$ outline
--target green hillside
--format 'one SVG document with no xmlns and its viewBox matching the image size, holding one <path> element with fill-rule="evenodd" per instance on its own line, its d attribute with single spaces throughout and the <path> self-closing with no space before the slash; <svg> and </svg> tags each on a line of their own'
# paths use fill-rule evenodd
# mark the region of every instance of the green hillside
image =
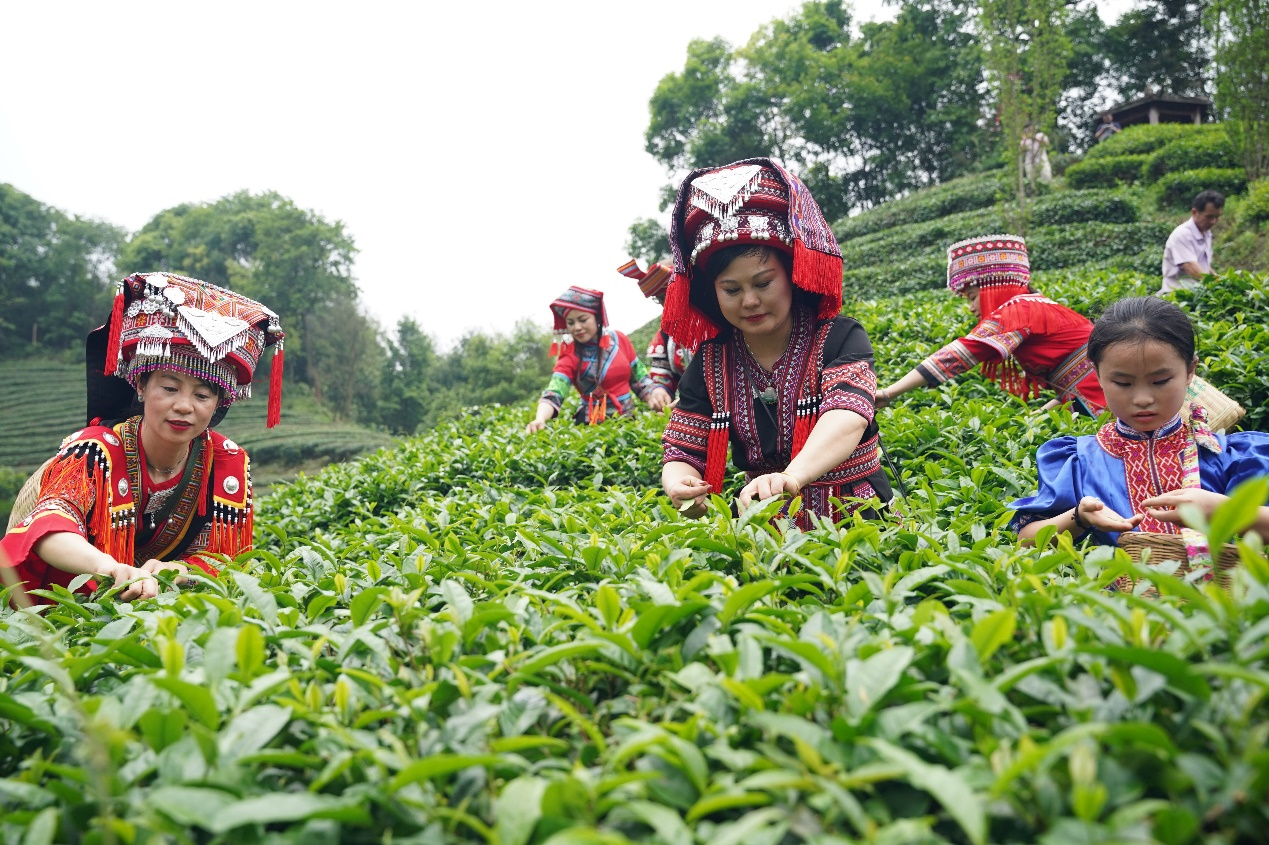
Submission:
<svg viewBox="0 0 1269 845">
<path fill-rule="evenodd" d="M 1221 190 L 1231 199 L 1217 236 L 1216 257 L 1218 266 L 1257 270 L 1269 268 L 1264 235 L 1240 214 L 1246 183 L 1221 126 L 1164 125 L 1131 127 L 1092 149 L 1082 161 L 1073 162 L 1052 186 L 1040 186 L 1040 196 L 1032 198 L 1026 235 L 1034 271 L 1092 268 L 1137 272 L 1144 277 L 1159 276 L 1164 243 L 1171 230 L 1186 216 L 1191 198 L 1205 187 Z M 1001 171 L 992 171 L 938 185 L 838 222 L 833 228 L 842 244 L 845 265 L 844 282 L 848 295 L 865 298 L 942 286 L 945 279 L 947 246 L 957 240 L 1008 230 L 1002 203 L 1013 195 Z"/>
</svg>

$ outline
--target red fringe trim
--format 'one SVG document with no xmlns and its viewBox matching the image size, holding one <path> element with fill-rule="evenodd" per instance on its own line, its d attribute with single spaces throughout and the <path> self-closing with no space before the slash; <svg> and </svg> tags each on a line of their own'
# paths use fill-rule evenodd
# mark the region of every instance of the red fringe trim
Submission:
<svg viewBox="0 0 1269 845">
<path fill-rule="evenodd" d="M 275 349 L 270 372 L 270 380 L 266 424 L 266 428 L 272 428 L 280 422 L 280 413 L 284 364 L 284 349 L 280 340 Z"/>
<path fill-rule="evenodd" d="M 112 517 L 113 488 L 107 468 L 96 465 L 95 452 L 90 450 L 82 458 L 58 461 L 49 467 L 41 483 L 41 497 L 60 494 L 70 501 L 82 502 L 91 500 L 94 504 L 86 527 L 95 541 L 96 547 L 119 562 L 133 564 L 135 528 L 134 522 L 116 522 Z M 91 479 L 89 463 L 93 463 Z"/>
<path fill-rule="evenodd" d="M 791 458 L 796 457 L 801 451 L 805 445 L 815 424 L 815 420 L 810 413 L 798 415 L 795 420 L 791 453 Z"/>
<path fill-rule="evenodd" d="M 124 308 L 123 282 L 119 282 L 109 322 L 107 326 L 108 343 L 104 365 L 104 376 L 116 375 L 121 346 L 122 323 Z"/>
<path fill-rule="evenodd" d="M 253 518 L 249 510 L 239 514 L 235 509 L 233 518 L 224 513 L 228 509 L 218 508 L 218 515 L 213 519 L 207 551 L 218 554 L 222 554 L 232 558 L 241 553 L 251 550 L 253 537 Z"/>
<path fill-rule="evenodd" d="M 711 425 L 707 438 L 706 464 L 705 479 L 714 494 L 721 494 L 726 467 L 729 436 L 729 427 L 727 423 L 714 421 Z"/>
<path fill-rule="evenodd" d="M 1015 359 L 1011 358 L 1003 362 L 989 362 L 982 365 L 982 372 L 985 377 L 995 382 L 1004 390 L 1024 400 L 1035 398 L 1041 395 L 1042 384 L 1022 369 Z"/>
<path fill-rule="evenodd" d="M 842 306 L 843 264 L 841 257 L 826 254 L 806 247 L 801 238 L 796 238 L 793 245 L 793 283 L 798 287 L 811 293 L 818 294 L 821 298 L 817 315 L 817 319 L 830 319 L 840 314 Z"/>
</svg>

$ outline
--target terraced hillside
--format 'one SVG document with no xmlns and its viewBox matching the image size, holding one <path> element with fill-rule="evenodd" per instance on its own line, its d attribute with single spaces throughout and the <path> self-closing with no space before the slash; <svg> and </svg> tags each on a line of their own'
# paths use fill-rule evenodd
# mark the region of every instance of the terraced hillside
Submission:
<svg viewBox="0 0 1269 845">
<path fill-rule="evenodd" d="M 1183 218 L 1195 193 L 1211 187 L 1234 197 L 1248 187 L 1220 126 L 1134 126 L 1100 145 L 1034 198 L 1026 234 L 1035 271 L 1094 267 L 1158 276 L 1164 242 L 1172 228 Z M 846 294 L 866 298 L 941 286 L 944 279 L 946 246 L 952 242 L 982 234 L 1008 230 L 1002 203 L 1011 191 L 1001 170 L 992 171 L 948 182 L 835 223 L 834 230 L 843 246 Z"/>
</svg>

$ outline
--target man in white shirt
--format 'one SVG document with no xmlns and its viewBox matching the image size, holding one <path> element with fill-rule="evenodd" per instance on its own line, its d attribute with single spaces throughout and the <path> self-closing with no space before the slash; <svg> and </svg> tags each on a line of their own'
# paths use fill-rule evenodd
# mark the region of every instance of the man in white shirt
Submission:
<svg viewBox="0 0 1269 845">
<path fill-rule="evenodd" d="M 1173 230 L 1166 243 L 1162 263 L 1163 283 L 1158 295 L 1181 289 L 1191 289 L 1198 286 L 1202 277 L 1212 272 L 1212 228 L 1221 216 L 1225 200 L 1222 194 L 1213 190 L 1204 190 L 1197 195 L 1192 204 L 1190 218 Z"/>
</svg>

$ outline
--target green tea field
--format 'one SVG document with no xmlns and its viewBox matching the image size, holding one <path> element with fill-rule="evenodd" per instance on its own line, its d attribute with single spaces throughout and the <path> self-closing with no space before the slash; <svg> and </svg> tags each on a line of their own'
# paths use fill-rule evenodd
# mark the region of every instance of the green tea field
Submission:
<svg viewBox="0 0 1269 845">
<path fill-rule="evenodd" d="M 1091 432 L 1096 422 L 1031 411 L 975 376 L 913 396 L 880 414 L 884 437 L 910 489 L 900 517 L 783 533 L 770 523 L 776 502 L 733 516 L 721 497 L 702 521 L 684 521 L 658 490 L 660 417 L 648 414 L 591 429 L 560 425 L 526 438 L 524 409 L 486 408 L 403 444 L 271 489 L 258 516 L 257 547 L 199 586 L 130 605 L 103 591 L 86 600 L 59 593 L 43 612 L 0 615 L 0 842 L 339 843 L 766 843 L 1227 843 L 1260 841 L 1269 819 L 1269 559 L 1249 544 L 1232 590 L 1142 567 L 1138 594 L 1108 593 L 1107 584 L 1134 566 L 1111 549 L 1021 548 L 1005 529 L 1008 501 L 1033 489 L 1035 447 L 1060 432 Z M 1203 369 L 1263 423 L 1269 403 L 1269 329 L 1244 313 L 1264 308 L 1269 279 L 1234 274 L 1186 301 L 1202 332 Z M 950 295 L 929 291 L 849 306 L 871 332 L 883 380 L 896 376 L 968 320 Z M 1048 272 L 1041 289 L 1091 314 L 1152 282 L 1128 274 Z M 1246 508 L 1236 503 L 1217 515 L 1211 531 L 1224 537 Z M 1152 582 L 1162 598 L 1139 595 Z"/>
</svg>

